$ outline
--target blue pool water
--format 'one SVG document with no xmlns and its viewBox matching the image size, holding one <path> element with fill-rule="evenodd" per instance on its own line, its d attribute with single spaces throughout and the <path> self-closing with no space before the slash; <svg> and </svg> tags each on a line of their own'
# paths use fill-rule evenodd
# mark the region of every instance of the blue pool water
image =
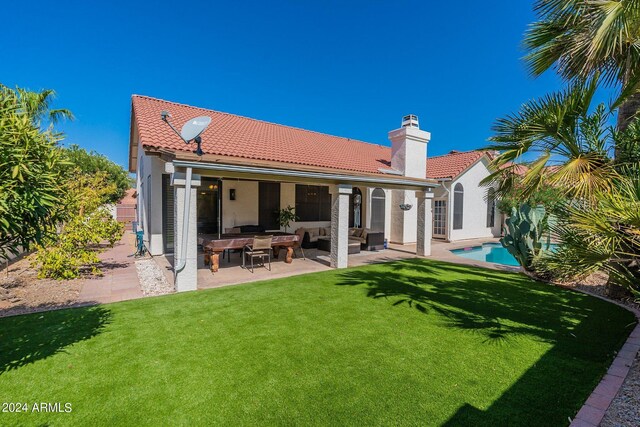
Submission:
<svg viewBox="0 0 640 427">
<path fill-rule="evenodd" d="M 474 260 L 494 263 L 511 266 L 519 266 L 517 260 L 499 243 L 486 243 L 481 246 L 452 250 L 450 251 L 455 255 Z M 553 251 L 556 245 L 551 244 L 551 249 Z"/>
</svg>

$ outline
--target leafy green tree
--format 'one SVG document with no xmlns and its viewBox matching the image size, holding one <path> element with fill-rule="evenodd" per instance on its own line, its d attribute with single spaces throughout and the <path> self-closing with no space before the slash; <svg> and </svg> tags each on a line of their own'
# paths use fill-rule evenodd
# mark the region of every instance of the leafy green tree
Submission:
<svg viewBox="0 0 640 427">
<path fill-rule="evenodd" d="M 60 221 L 63 214 L 60 208 L 65 192 L 62 182 L 62 169 L 64 159 L 57 145 L 62 136 L 50 126 L 45 129 L 41 129 L 41 121 L 43 117 L 58 119 L 68 115 L 66 110 L 50 110 L 52 91 L 30 92 L 20 89 L 12 89 L 0 84 L 0 259 L 6 259 L 9 254 L 16 254 L 23 249 L 27 250 L 35 243 L 41 243 L 46 236 L 54 232 L 56 224 Z"/>
<path fill-rule="evenodd" d="M 538 76 L 552 67 L 567 81 L 582 80 L 593 77 L 601 78 L 606 84 L 617 84 L 623 91 L 617 104 L 621 104 L 618 116 L 618 127 L 624 130 L 640 107 L 640 95 L 638 91 L 640 80 L 640 0 L 619 0 L 597 1 L 573 0 L 537 0 L 533 7 L 539 18 L 525 35 L 524 46 L 529 50 L 525 58 L 532 74 Z"/>
<path fill-rule="evenodd" d="M 523 197 L 523 192 L 522 179 L 519 175 L 515 175 L 513 180 L 513 184 L 509 189 L 504 191 L 497 202 L 497 207 L 500 212 L 504 214 L 510 214 L 514 208 L 517 209 L 525 203 L 531 206 L 536 206 L 541 205 L 545 207 L 548 212 L 552 213 L 567 200 L 561 189 L 548 185 L 542 185 L 525 199 Z"/>
<path fill-rule="evenodd" d="M 133 183 L 127 171 L 117 164 L 110 160 L 105 156 L 93 151 L 90 152 L 76 145 L 72 145 L 65 150 L 65 154 L 70 164 L 69 169 L 70 173 L 75 173 L 76 169 L 85 174 L 105 173 L 106 177 L 106 183 L 113 184 L 111 192 L 103 194 L 103 203 L 114 203 L 119 201 L 124 195 L 127 189 L 131 188 Z"/>
</svg>

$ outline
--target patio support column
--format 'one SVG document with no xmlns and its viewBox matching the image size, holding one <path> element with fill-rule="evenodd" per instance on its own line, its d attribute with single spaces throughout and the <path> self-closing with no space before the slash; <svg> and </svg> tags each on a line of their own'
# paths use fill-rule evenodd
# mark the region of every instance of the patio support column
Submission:
<svg viewBox="0 0 640 427">
<path fill-rule="evenodd" d="M 338 184 L 332 191 L 331 224 L 331 241 L 330 264 L 332 268 L 346 268 L 348 264 L 348 239 L 349 205 L 349 197 L 352 192 L 352 185 Z"/>
<path fill-rule="evenodd" d="M 174 189 L 174 279 L 175 289 L 177 292 L 197 290 L 197 190 L 201 183 L 199 175 L 192 174 L 191 179 L 191 185 L 188 209 L 185 209 L 186 193 L 186 174 L 183 172 L 176 172 L 172 174 L 171 183 Z M 183 233 L 185 229 L 184 224 L 184 220 L 188 221 L 186 245 L 186 251 L 182 250 Z M 179 271 L 175 271 L 175 268 L 181 264 L 181 259 L 183 253 L 185 260 L 184 268 Z M 185 211 L 188 211 L 188 217 L 185 217 Z"/>
<path fill-rule="evenodd" d="M 424 191 L 416 191 L 417 205 L 417 235 L 416 254 L 419 256 L 431 256 L 431 244 L 433 224 L 432 213 L 432 207 L 434 194 L 432 192 Z"/>
</svg>

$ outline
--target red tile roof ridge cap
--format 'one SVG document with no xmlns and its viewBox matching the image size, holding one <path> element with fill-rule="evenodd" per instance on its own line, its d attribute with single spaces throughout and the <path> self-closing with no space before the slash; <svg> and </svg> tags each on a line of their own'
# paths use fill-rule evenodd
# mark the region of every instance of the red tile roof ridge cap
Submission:
<svg viewBox="0 0 640 427">
<path fill-rule="evenodd" d="M 426 158 L 431 159 L 443 157 L 457 155 L 474 153 L 474 152 L 482 155 L 486 154 L 488 150 L 476 149 L 475 150 L 463 151 L 461 151 L 453 153 L 449 153 L 433 156 L 429 156 Z"/>
<path fill-rule="evenodd" d="M 392 147 L 342 136 L 340 136 L 318 131 L 306 129 L 299 127 L 272 122 L 266 120 L 258 119 L 237 114 L 225 112 L 208 108 L 199 107 L 183 103 L 175 102 L 149 96 L 146 95 L 132 94 L 131 98 L 145 98 L 151 100 L 198 110 L 214 112 L 220 114 L 237 117 L 253 121 L 292 129 L 341 139 L 364 144 L 371 145 L 388 150 Z"/>
</svg>

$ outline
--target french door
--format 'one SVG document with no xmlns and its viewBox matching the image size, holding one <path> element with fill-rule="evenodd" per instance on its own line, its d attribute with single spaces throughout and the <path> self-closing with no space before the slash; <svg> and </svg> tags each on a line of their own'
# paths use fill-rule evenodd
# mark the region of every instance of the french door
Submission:
<svg viewBox="0 0 640 427">
<path fill-rule="evenodd" d="M 447 203 L 446 199 L 434 199 L 433 218 L 433 238 L 446 238 L 447 222 Z"/>
</svg>

